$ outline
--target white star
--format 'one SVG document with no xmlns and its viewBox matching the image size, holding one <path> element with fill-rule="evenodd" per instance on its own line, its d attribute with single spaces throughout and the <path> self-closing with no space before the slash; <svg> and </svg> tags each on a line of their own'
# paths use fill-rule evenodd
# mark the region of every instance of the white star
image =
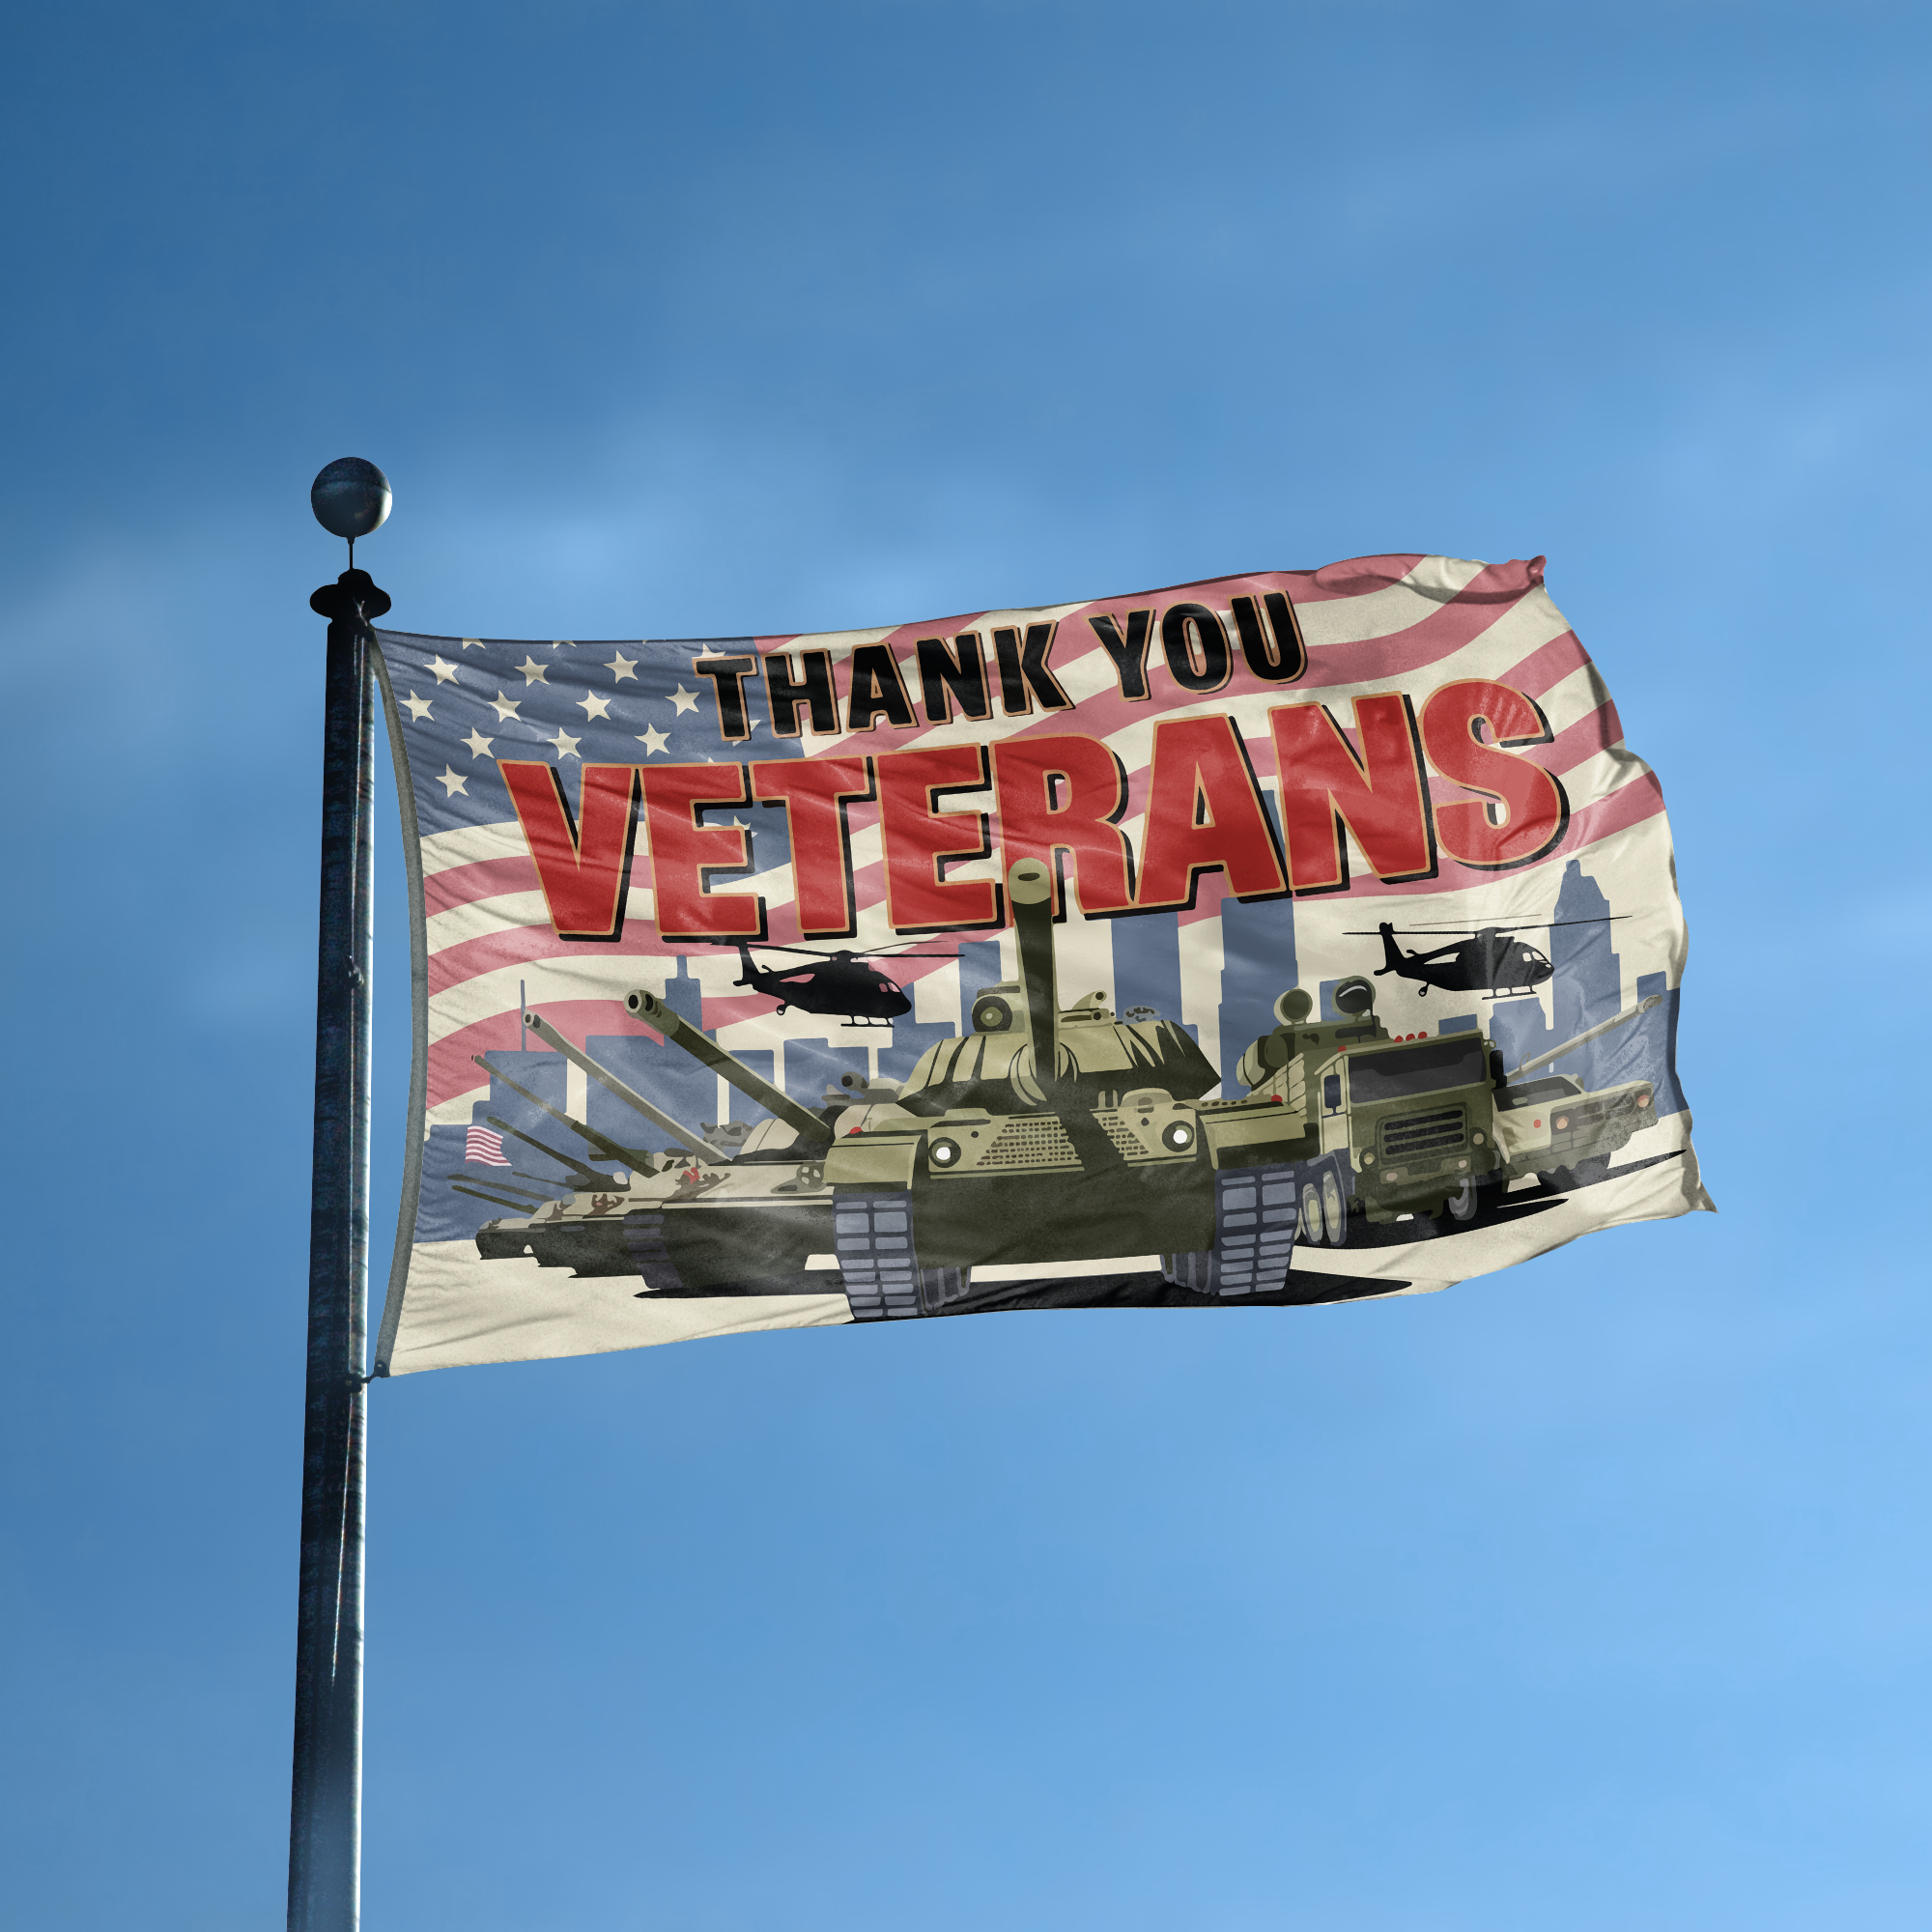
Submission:
<svg viewBox="0 0 1932 1932">
<path fill-rule="evenodd" d="M 429 668 L 435 674 L 439 683 L 455 680 L 457 674 L 455 667 L 446 663 L 439 655 L 433 659 Z"/>
<path fill-rule="evenodd" d="M 435 781 L 444 783 L 446 790 L 446 798 L 452 797 L 458 793 L 464 793 L 467 797 L 467 778 L 457 774 L 446 764 L 444 773 Z"/>
<path fill-rule="evenodd" d="M 466 638 L 460 640 L 461 648 L 465 650 L 471 647 L 484 648 L 482 639 Z"/>
<path fill-rule="evenodd" d="M 497 698 L 489 701 L 490 707 L 497 712 L 500 724 L 519 717 L 520 701 L 507 700 L 499 689 Z"/>
<path fill-rule="evenodd" d="M 648 755 L 660 754 L 664 753 L 668 743 L 668 735 L 654 727 L 648 727 L 644 733 L 635 734 L 640 743 L 644 744 Z"/>
<path fill-rule="evenodd" d="M 564 757 L 578 755 L 577 748 L 581 740 L 566 733 L 560 728 L 554 738 L 544 740 L 556 746 L 558 762 Z"/>
<path fill-rule="evenodd" d="M 606 666 L 613 671 L 613 683 L 628 678 L 635 680 L 635 666 L 638 661 L 626 659 L 619 652 Z"/>
<path fill-rule="evenodd" d="M 670 695 L 670 698 L 679 713 L 695 711 L 699 695 L 695 692 L 688 692 L 681 685 Z"/>
<path fill-rule="evenodd" d="M 431 701 L 421 698 L 412 690 L 407 697 L 401 700 L 402 705 L 410 711 L 412 721 L 418 722 L 431 716 Z"/>
<path fill-rule="evenodd" d="M 568 647 L 576 648 L 576 640 L 566 639 L 552 640 L 552 649 L 568 646 Z"/>
<path fill-rule="evenodd" d="M 579 707 L 586 711 L 586 722 L 600 718 L 608 718 L 610 701 L 593 694 L 587 694 L 584 698 L 576 701 Z"/>
<path fill-rule="evenodd" d="M 546 668 L 538 665 L 527 654 L 525 662 L 516 668 L 525 674 L 526 687 L 532 683 L 546 680 Z"/>
<path fill-rule="evenodd" d="M 472 728 L 471 733 L 462 741 L 469 747 L 473 758 L 484 756 L 490 753 L 493 741 Z"/>
</svg>

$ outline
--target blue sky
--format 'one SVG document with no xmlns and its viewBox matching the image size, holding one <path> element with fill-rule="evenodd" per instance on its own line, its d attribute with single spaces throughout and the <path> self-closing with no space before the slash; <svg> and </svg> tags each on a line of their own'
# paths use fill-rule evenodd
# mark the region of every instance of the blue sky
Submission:
<svg viewBox="0 0 1932 1932">
<path fill-rule="evenodd" d="M 1622 1231 L 1428 1300 L 1211 1319 L 1091 1312 L 794 1335 L 417 1378 L 374 1391 L 366 1921 L 372 1932 L 1502 1932 L 1921 1927 L 1927 1920 L 1926 1267 L 1919 1252 L 1926 440 L 1926 16 L 1907 5 L 916 4 L 99 6 L 14 9 L 4 27 L 7 676 L 12 1346 L 5 1351 L 6 1902 L 18 1924 L 239 1932 L 281 1912 L 298 1467 L 322 630 L 305 598 L 342 564 L 304 502 L 320 465 L 357 452 L 390 471 L 397 513 L 362 554 L 408 629 L 486 636 L 746 635 L 1077 597 L 1394 549 L 1549 557 L 1549 582 L 1666 786 L 1692 939 L 1680 1061 L 1719 1216 Z M 395 1186 L 407 1054 L 400 869 L 384 849 L 379 1190 Z"/>
</svg>

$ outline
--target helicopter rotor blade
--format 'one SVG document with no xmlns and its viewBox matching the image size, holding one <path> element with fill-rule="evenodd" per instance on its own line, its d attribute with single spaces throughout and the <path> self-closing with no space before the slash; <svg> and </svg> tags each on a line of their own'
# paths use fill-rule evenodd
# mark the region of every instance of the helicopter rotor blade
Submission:
<svg viewBox="0 0 1932 1932">
<path fill-rule="evenodd" d="M 754 948 L 759 951 L 781 952 L 823 958 L 835 957 L 836 953 L 817 949 L 786 946 L 753 940 L 742 942 L 748 948 Z M 723 947 L 735 946 L 736 942 L 705 942 Z"/>
<path fill-rule="evenodd" d="M 854 962 L 877 958 L 892 959 L 920 959 L 956 961 L 957 953 L 904 952 L 892 951 L 861 952 L 842 949 L 837 950 L 813 949 L 747 940 L 747 946 L 757 951 L 806 956 L 827 960 L 836 960 L 843 950 L 847 962 Z M 728 942 L 714 942 L 722 947 Z"/>
<path fill-rule="evenodd" d="M 1629 919 L 1634 915 L 1606 915 L 1588 919 L 1560 922 L 1533 923 L 1517 922 L 1508 927 L 1463 928 L 1390 928 L 1399 936 L 1433 934 L 1460 935 L 1473 937 L 1492 931 L 1503 936 L 1525 930 L 1540 930 Z M 1379 930 L 1345 932 L 1344 936 L 1379 937 Z"/>
</svg>

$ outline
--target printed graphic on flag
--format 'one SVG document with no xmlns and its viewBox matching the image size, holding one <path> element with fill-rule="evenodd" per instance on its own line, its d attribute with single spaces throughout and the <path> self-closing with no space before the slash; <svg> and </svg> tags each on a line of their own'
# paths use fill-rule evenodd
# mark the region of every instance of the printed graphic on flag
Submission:
<svg viewBox="0 0 1932 1932">
<path fill-rule="evenodd" d="M 1673 1061 L 1685 936 L 1659 781 L 1630 748 L 1605 682 L 1528 564 L 1403 554 L 1233 578 L 1096 601 L 821 635 L 589 643 L 379 634 L 390 725 L 401 741 L 424 977 L 416 1019 L 422 1139 L 378 1359 L 390 1371 L 613 1349 L 746 1329 L 1043 1307 L 1292 1305 L 1434 1291 L 1613 1224 L 1706 1208 Z M 507 1169 L 493 1118 L 521 1135 L 514 1175 L 451 1175 L 451 1158 Z"/>
</svg>

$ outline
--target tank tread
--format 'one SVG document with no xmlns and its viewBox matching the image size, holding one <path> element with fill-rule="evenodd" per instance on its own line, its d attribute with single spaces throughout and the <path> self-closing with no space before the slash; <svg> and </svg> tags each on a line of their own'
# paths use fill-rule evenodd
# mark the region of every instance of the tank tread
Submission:
<svg viewBox="0 0 1932 1932">
<path fill-rule="evenodd" d="M 670 1256 L 663 1236 L 665 1216 L 661 1210 L 634 1209 L 624 1215 L 624 1238 L 633 1265 L 651 1291 L 680 1291 L 686 1286 Z"/>
<path fill-rule="evenodd" d="M 920 1271 L 912 1236 L 911 1194 L 898 1191 L 838 1195 L 834 1208 L 834 1250 L 840 1270 L 841 1284 L 855 1321 L 907 1318 L 920 1315 Z"/>
<path fill-rule="evenodd" d="M 839 1194 L 835 1207 L 834 1248 L 841 1272 L 841 1287 L 856 1321 L 938 1314 L 971 1294 L 971 1268 L 920 1266 L 913 1229 L 912 1197 L 907 1192 Z"/>
<path fill-rule="evenodd" d="M 1215 1175 L 1215 1239 L 1211 1251 L 1163 1257 L 1163 1273 L 1168 1280 L 1195 1293 L 1226 1297 L 1277 1291 L 1283 1288 L 1291 1263 L 1298 1219 L 1295 1166 L 1287 1164 L 1227 1170 Z"/>
</svg>

